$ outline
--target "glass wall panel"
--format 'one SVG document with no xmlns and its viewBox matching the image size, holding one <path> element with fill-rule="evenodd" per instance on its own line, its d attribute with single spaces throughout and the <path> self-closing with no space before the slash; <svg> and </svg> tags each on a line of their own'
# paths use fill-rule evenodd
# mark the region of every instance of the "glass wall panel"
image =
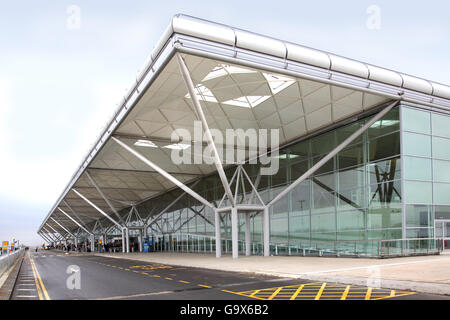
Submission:
<svg viewBox="0 0 450 320">
<path fill-rule="evenodd" d="M 341 190 L 337 193 L 338 201 L 338 211 L 343 211 L 355 209 L 361 209 L 366 207 L 366 198 L 365 193 L 366 187 L 351 189 L 345 190 Z"/>
<path fill-rule="evenodd" d="M 436 114 L 432 113 L 434 114 L 431 114 L 432 124 L 432 131 L 433 135 L 437 135 L 441 136 L 450 137 L 450 133 L 449 116 Z"/>
<path fill-rule="evenodd" d="M 405 155 L 414 155 L 418 156 L 431 157 L 431 137 L 426 135 L 417 134 L 413 133 L 405 132 L 403 134 L 403 150 Z"/>
<path fill-rule="evenodd" d="M 450 161 L 434 160 L 433 161 L 433 179 L 434 181 L 445 182 L 450 182 Z"/>
<path fill-rule="evenodd" d="M 450 184 L 442 183 L 433 183 L 433 203 L 441 205 L 442 204 L 450 204 Z"/>
<path fill-rule="evenodd" d="M 335 148 L 336 144 L 335 139 L 335 131 L 331 131 L 315 137 L 311 139 L 311 154 L 314 158 L 314 156 L 322 155 L 328 153 Z"/>
<path fill-rule="evenodd" d="M 407 238 L 432 238 L 434 233 L 434 229 L 432 228 L 416 228 L 414 229 L 408 229 L 406 230 L 406 234 Z"/>
<path fill-rule="evenodd" d="M 404 159 L 404 179 L 422 180 L 426 180 L 430 181 L 432 180 L 432 176 L 431 159 L 405 156 Z"/>
<path fill-rule="evenodd" d="M 350 188 L 361 187 L 365 185 L 365 166 L 361 166 L 359 167 L 347 168 L 347 169 L 340 171 L 337 173 L 338 177 L 338 182 L 339 190 L 348 189 Z"/>
<path fill-rule="evenodd" d="M 380 120 L 375 122 L 368 130 L 368 135 L 369 139 L 371 139 L 380 136 L 385 135 L 392 132 L 400 130 L 399 122 L 400 124 L 399 117 L 399 108 L 394 108 L 389 112 Z"/>
<path fill-rule="evenodd" d="M 450 219 L 450 206 L 440 205 L 436 205 L 435 207 L 434 205 L 435 219 Z"/>
<path fill-rule="evenodd" d="M 369 207 L 376 208 L 383 207 L 388 207 L 392 204 L 397 203 L 401 203 L 401 180 L 397 180 L 393 181 L 387 181 L 379 184 L 373 185 L 368 186 L 369 202 Z"/>
<path fill-rule="evenodd" d="M 396 206 L 398 207 L 393 206 L 388 208 L 369 208 L 367 216 L 367 229 L 376 229 L 397 227 L 401 227 L 402 223 L 401 205 Z"/>
<path fill-rule="evenodd" d="M 334 232 L 335 230 L 335 215 L 334 213 L 331 213 L 327 214 L 311 215 L 311 231 L 314 232 Z"/>
<path fill-rule="evenodd" d="M 446 159 L 450 159 L 450 139 L 442 138 L 438 137 L 434 137 L 432 138 L 433 144 L 433 158 Z"/>
<path fill-rule="evenodd" d="M 404 185 L 405 191 L 405 203 L 411 203 L 432 204 L 432 185 L 430 182 L 410 181 L 405 181 Z"/>
<path fill-rule="evenodd" d="M 406 223 L 407 227 L 433 227 L 433 223 L 432 206 L 426 205 L 406 205 Z"/>
<path fill-rule="evenodd" d="M 294 216 L 309 214 L 310 210 L 310 181 L 308 180 L 301 183 L 301 184 L 294 188 L 290 195 L 291 203 L 291 215 Z"/>
<path fill-rule="evenodd" d="M 431 132 L 430 119 L 430 113 L 428 112 L 415 109 L 407 108 L 403 108 L 402 119 L 403 122 L 402 125 L 403 130 L 411 131 L 428 134 Z"/>
<path fill-rule="evenodd" d="M 309 232 L 310 232 L 310 218 L 309 214 L 304 216 L 290 216 L 289 221 L 289 235 L 294 237 L 298 234 L 303 234 Z"/>
<path fill-rule="evenodd" d="M 369 141 L 368 151 L 369 157 L 369 161 L 372 162 L 383 159 L 387 158 L 400 154 L 400 142 L 399 133 L 395 131 L 395 133 L 385 136 L 380 137 Z"/>
<path fill-rule="evenodd" d="M 394 158 L 377 162 L 371 163 L 367 165 L 367 169 L 369 174 L 369 184 L 373 184 L 380 183 L 393 180 L 401 179 L 401 166 L 399 157 Z"/>
<path fill-rule="evenodd" d="M 343 212 L 338 212 L 337 215 L 337 231 L 354 230 L 365 229 L 365 211 L 363 210 L 357 210 L 353 211 Z"/>
<path fill-rule="evenodd" d="M 339 153 L 338 154 L 338 168 L 339 170 L 345 168 L 357 166 L 363 164 L 364 160 L 364 153 L 363 144 L 357 144 L 359 145 L 354 145 L 345 149 Z"/>
</svg>

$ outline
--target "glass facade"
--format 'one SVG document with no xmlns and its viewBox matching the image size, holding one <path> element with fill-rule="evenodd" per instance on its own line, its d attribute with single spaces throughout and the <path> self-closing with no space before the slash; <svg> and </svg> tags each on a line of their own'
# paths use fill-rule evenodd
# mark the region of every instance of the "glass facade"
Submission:
<svg viewBox="0 0 450 320">
<path fill-rule="evenodd" d="M 403 158 L 405 198 L 404 204 L 405 220 L 404 225 L 406 236 L 419 238 L 434 237 L 436 221 L 450 218 L 449 206 L 450 200 L 450 116 L 409 106 L 401 106 Z M 436 236 L 440 236 L 441 232 L 436 232 Z"/>
<path fill-rule="evenodd" d="M 380 240 L 434 237 L 434 219 L 450 218 L 450 117 L 402 105 L 393 109 L 343 150 L 269 209 L 271 254 L 307 254 L 314 245 L 344 252 L 348 250 L 358 252 L 380 251 Z M 279 151 L 279 171 L 274 175 L 257 177 L 260 166 L 246 164 L 244 168 L 256 186 L 261 197 L 266 204 L 365 123 L 369 117 L 321 133 L 290 145 Z M 156 240 L 164 242 L 164 247 L 176 251 L 213 252 L 215 243 L 214 214 L 213 209 L 205 208 L 190 196 L 184 196 L 147 231 L 154 235 Z M 217 205 L 222 199 L 224 191 L 217 174 L 202 179 L 193 189 L 208 200 Z M 252 213 L 250 217 L 251 244 L 252 254 L 262 253 L 263 222 L 261 213 Z M 139 205 L 138 210 L 148 214 L 160 211 L 181 194 L 179 189 Z M 225 252 L 231 252 L 231 214 L 222 214 L 221 219 L 222 247 Z M 245 215 L 239 213 L 239 251 L 244 252 Z M 246 181 L 244 187 L 247 194 L 239 193 L 239 202 L 250 197 L 251 187 Z M 236 168 L 230 168 L 225 172 L 230 180 Z M 226 197 L 223 202 L 228 205 Z"/>
</svg>

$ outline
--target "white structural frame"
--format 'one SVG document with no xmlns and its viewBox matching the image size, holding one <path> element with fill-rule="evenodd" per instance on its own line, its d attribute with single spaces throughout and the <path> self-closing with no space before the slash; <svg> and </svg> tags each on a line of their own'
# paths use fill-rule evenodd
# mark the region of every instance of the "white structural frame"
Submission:
<svg viewBox="0 0 450 320">
<path fill-rule="evenodd" d="M 128 93 L 94 146 L 90 151 L 53 207 L 42 223 L 38 230 L 43 230 L 49 219 L 61 202 L 71 189 L 100 212 L 105 217 L 128 233 L 128 229 L 121 225 L 73 188 L 74 184 L 87 169 L 104 144 L 111 139 L 132 153 L 186 192 L 204 204 L 214 209 L 216 234 L 216 257 L 221 255 L 220 231 L 220 213 L 229 212 L 236 218 L 239 212 L 251 210 L 263 213 L 264 231 L 264 256 L 269 255 L 269 208 L 302 181 L 319 168 L 317 164 L 280 194 L 266 205 L 256 206 L 250 204 L 250 199 L 247 205 L 236 205 L 227 180 L 221 179 L 231 206 L 226 208 L 216 208 L 205 199 L 121 141 L 113 136 L 115 131 L 139 100 L 140 96 L 151 84 L 159 73 L 176 54 L 184 80 L 198 114 L 201 118 L 202 112 L 201 105 L 196 97 L 195 90 L 187 68 L 180 53 L 189 54 L 290 76 L 377 95 L 395 101 L 409 102 L 450 112 L 450 88 L 436 83 L 402 74 L 397 74 L 401 80 L 400 86 L 387 81 L 388 77 L 379 76 L 380 72 L 391 75 L 396 72 L 372 66 L 348 59 L 344 61 L 342 70 L 336 68 L 339 57 L 326 53 L 330 62 L 328 67 L 320 69 L 303 59 L 293 58 L 292 52 L 298 53 L 300 49 L 308 51 L 306 48 L 230 27 L 209 22 L 204 20 L 178 15 L 174 19 L 136 79 L 136 83 Z M 352 66 L 356 68 L 365 68 L 369 71 L 367 76 L 360 76 L 352 70 Z M 284 50 L 265 49 L 263 45 L 271 42 L 278 49 L 284 46 Z M 251 45 L 246 46 L 242 40 L 246 36 L 253 39 Z M 336 147 L 327 157 L 332 158 L 330 154 L 339 152 Z M 223 170 L 222 165 L 216 161 L 216 167 Z M 317 58 L 320 51 L 309 56 Z M 207 123 L 204 129 L 209 130 Z M 233 249 L 233 257 L 237 256 Z M 258 41 L 262 43 L 258 48 Z"/>
</svg>

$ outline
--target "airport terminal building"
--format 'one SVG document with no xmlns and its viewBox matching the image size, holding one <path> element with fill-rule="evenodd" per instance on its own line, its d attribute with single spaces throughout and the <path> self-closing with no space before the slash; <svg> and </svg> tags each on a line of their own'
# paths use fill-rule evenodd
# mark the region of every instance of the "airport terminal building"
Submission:
<svg viewBox="0 0 450 320">
<path fill-rule="evenodd" d="M 199 252 L 231 255 L 319 255 L 380 257 L 387 256 L 435 253 L 445 248 L 450 237 L 450 87 L 430 81 L 273 38 L 184 15 L 176 15 L 137 75 L 135 82 L 37 231 L 48 243 L 72 242 L 94 250 Z M 242 151 L 243 158 L 230 161 L 221 150 L 229 148 Z M 235 133 L 236 147 L 218 136 L 226 137 L 230 130 Z M 173 154 L 182 154 L 192 162 L 175 163 Z M 251 143 L 251 132 L 259 133 L 257 145 Z M 276 163 L 276 171 L 267 169 Z M 190 136 L 188 141 L 178 133 Z"/>
</svg>

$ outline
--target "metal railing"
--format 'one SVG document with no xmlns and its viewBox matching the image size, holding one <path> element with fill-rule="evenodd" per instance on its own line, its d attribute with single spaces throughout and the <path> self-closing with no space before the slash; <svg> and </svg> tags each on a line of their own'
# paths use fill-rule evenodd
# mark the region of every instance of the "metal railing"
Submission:
<svg viewBox="0 0 450 320">
<path fill-rule="evenodd" d="M 15 263 L 17 259 L 23 256 L 24 250 L 23 248 L 20 249 L 15 251 L 7 254 L 3 255 L 0 256 L 0 277 L 7 271 L 9 270 L 11 266 Z"/>
<path fill-rule="evenodd" d="M 361 257 L 381 258 L 388 257 L 422 255 L 439 254 L 443 249 L 443 240 L 439 238 L 410 238 L 406 239 L 372 240 L 362 240 L 316 241 L 312 240 L 304 241 L 299 241 L 294 244 L 270 243 L 270 255 L 314 256 Z M 166 244 L 160 251 L 201 253 L 211 253 L 215 252 L 215 236 L 181 233 L 171 235 L 176 240 Z M 262 242 L 251 242 L 251 251 L 252 255 L 259 255 L 263 253 L 263 246 Z M 222 239 L 222 253 L 231 253 L 232 249 L 231 239 Z M 245 253 L 245 241 L 238 240 L 239 254 Z"/>
</svg>

